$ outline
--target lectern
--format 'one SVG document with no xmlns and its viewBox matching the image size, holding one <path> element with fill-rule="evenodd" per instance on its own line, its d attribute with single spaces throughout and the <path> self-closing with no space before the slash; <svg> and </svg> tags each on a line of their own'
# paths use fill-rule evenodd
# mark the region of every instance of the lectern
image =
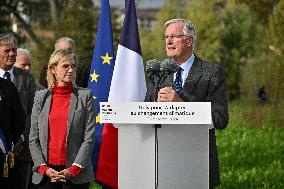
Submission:
<svg viewBox="0 0 284 189">
<path fill-rule="evenodd" d="M 119 152 L 118 156 L 119 189 L 126 189 L 207 189 L 209 185 L 209 141 L 208 136 L 209 130 L 212 126 L 211 111 L 211 102 L 173 102 L 169 103 L 151 102 L 138 102 L 116 103 L 105 102 L 107 103 L 101 103 L 101 122 L 106 123 L 114 123 L 118 128 L 118 134 Z"/>
</svg>

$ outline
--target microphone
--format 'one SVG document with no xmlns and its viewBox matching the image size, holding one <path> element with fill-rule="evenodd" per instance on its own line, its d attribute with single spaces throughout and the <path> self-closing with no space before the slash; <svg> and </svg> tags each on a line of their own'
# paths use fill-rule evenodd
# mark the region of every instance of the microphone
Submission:
<svg viewBox="0 0 284 189">
<path fill-rule="evenodd" d="M 156 77 L 154 76 L 159 77 L 160 72 L 160 68 L 161 62 L 159 60 L 153 59 L 154 60 L 150 60 L 146 62 L 146 67 L 147 79 L 150 79 Z"/>
<path fill-rule="evenodd" d="M 161 62 L 158 60 L 154 59 L 146 62 L 146 76 L 147 90 L 146 101 L 148 101 L 152 102 L 156 101 L 155 96 L 157 92 L 156 91 L 158 85 L 158 81 L 160 76 L 160 68 Z"/>
<path fill-rule="evenodd" d="M 162 88 L 162 83 L 164 88 L 164 86 L 171 86 L 171 82 L 167 83 L 164 83 L 167 78 L 170 74 L 175 73 L 178 69 L 178 67 L 176 63 L 173 59 L 166 59 L 161 63 L 160 70 L 161 73 L 160 78 L 158 84 L 159 84 L 159 88 Z"/>
</svg>

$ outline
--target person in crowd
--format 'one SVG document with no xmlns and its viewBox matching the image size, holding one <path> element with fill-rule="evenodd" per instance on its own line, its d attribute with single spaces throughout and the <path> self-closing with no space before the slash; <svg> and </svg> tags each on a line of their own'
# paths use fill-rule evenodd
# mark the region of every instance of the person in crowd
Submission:
<svg viewBox="0 0 284 189">
<path fill-rule="evenodd" d="M 219 65 L 213 64 L 201 59 L 195 54 L 193 52 L 196 40 L 196 35 L 195 28 L 191 21 L 180 18 L 165 21 L 165 32 L 164 36 L 166 53 L 169 59 L 173 60 L 176 64 L 178 68 L 176 72 L 168 75 L 159 85 L 158 93 L 156 97 L 158 102 L 211 102 L 212 121 L 213 121 L 214 128 L 209 130 L 209 188 L 212 188 L 216 186 L 220 183 L 220 177 L 216 142 L 215 129 L 223 129 L 227 126 L 229 117 L 228 112 L 227 98 L 226 94 L 225 77 L 223 72 Z M 151 94 L 147 93 L 147 95 L 154 95 L 156 94 Z"/>
<path fill-rule="evenodd" d="M 32 60 L 30 52 L 26 49 L 21 48 L 17 48 L 17 54 L 16 58 L 15 67 L 17 67 L 21 69 L 31 73 L 32 69 L 32 65 L 31 62 Z"/>
<path fill-rule="evenodd" d="M 23 107 L 26 115 L 25 126 L 25 130 L 24 132 L 16 143 L 14 143 L 14 148 L 13 150 L 15 154 L 15 165 L 10 174 L 13 183 L 17 189 L 24 189 L 28 188 L 30 177 L 30 173 L 32 162 L 28 146 L 28 140 L 30 128 L 30 118 L 36 86 L 35 80 L 31 73 L 22 70 L 14 66 L 16 61 L 17 51 L 17 40 L 13 34 L 1 34 L 0 37 L 0 77 L 7 79 L 13 82 L 18 90 Z"/>
<path fill-rule="evenodd" d="M 32 58 L 29 50 L 21 48 L 18 48 L 17 50 L 17 54 L 16 61 L 14 66 L 26 71 L 30 73 L 32 72 Z M 40 90 L 44 89 L 43 85 L 42 87 L 36 80 L 36 90 Z"/>
<path fill-rule="evenodd" d="M 51 56 L 48 63 L 47 74 L 48 89 L 41 90 L 36 93 L 32 113 L 32 124 L 30 134 L 30 150 L 34 164 L 32 181 L 41 189 L 48 188 L 48 189 L 57 188 L 80 189 L 89 188 L 90 181 L 94 179 L 91 157 L 93 149 L 95 122 L 95 114 L 93 104 L 94 99 L 91 90 L 75 86 L 76 69 L 78 61 L 74 51 L 67 48 L 55 50 Z"/>
<path fill-rule="evenodd" d="M 16 61 L 14 65 L 14 66 L 30 73 L 32 72 L 32 58 L 29 50 L 21 48 L 17 48 L 17 52 Z M 31 176 L 32 172 L 31 168 L 33 164 L 30 154 L 28 146 L 28 144 L 26 141 L 25 145 L 22 145 L 20 146 L 21 150 L 17 157 L 22 155 L 24 153 L 26 154 L 22 157 L 24 158 L 17 158 L 19 162 L 20 161 L 21 161 L 21 165 L 27 164 L 28 165 L 23 167 L 28 167 L 30 171 L 29 173 L 25 184 L 26 188 L 35 188 L 31 181 Z M 36 91 L 44 89 L 44 87 L 40 85 L 36 80 Z"/>
<path fill-rule="evenodd" d="M 267 94 L 264 86 L 263 85 L 260 89 L 259 87 L 258 93 L 259 94 L 257 94 L 261 104 L 265 104 L 268 100 Z"/>
<path fill-rule="evenodd" d="M 76 80 L 75 82 L 77 86 L 87 88 L 90 72 L 90 65 L 80 62 L 80 60 L 79 59 L 78 66 L 76 72 Z M 70 49 L 74 51 L 75 51 L 75 42 L 72 38 L 66 37 L 62 37 L 58 39 L 55 44 L 55 50 L 62 49 Z M 47 65 L 46 65 L 42 68 L 40 76 L 39 81 L 41 85 L 47 88 L 46 74 L 47 72 Z"/>
<path fill-rule="evenodd" d="M 21 103 L 18 91 L 14 84 L 10 81 L 0 78 L 0 184 L 1 188 L 9 189 L 13 189 L 13 182 L 10 178 L 10 171 L 13 166 L 14 162 L 13 147 L 13 143 L 15 144 L 19 139 L 25 128 L 25 113 Z M 0 47 L 0 56 L 2 56 L 2 47 Z"/>
</svg>

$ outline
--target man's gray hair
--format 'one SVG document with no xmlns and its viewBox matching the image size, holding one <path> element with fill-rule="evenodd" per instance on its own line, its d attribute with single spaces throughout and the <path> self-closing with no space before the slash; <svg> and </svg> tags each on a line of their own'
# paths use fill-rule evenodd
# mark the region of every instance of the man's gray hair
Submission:
<svg viewBox="0 0 284 189">
<path fill-rule="evenodd" d="M 196 33 L 195 28 L 193 24 L 190 20 L 187 20 L 182 18 L 178 18 L 176 19 L 172 19 L 165 22 L 164 27 L 167 28 L 170 24 L 175 23 L 179 23 L 177 22 L 184 23 L 184 25 L 183 32 L 185 36 L 192 37 L 193 39 L 192 49 L 194 50 L 195 46 L 196 38 Z"/>
<path fill-rule="evenodd" d="M 27 49 L 21 48 L 17 48 L 17 52 L 18 56 L 20 54 L 27 54 L 25 55 L 29 56 L 30 60 L 31 58 L 31 54 L 29 50 Z"/>
<path fill-rule="evenodd" d="M 8 44 L 12 44 L 13 43 L 17 46 L 18 41 L 17 40 L 15 36 L 13 34 L 9 33 L 4 33 L 6 34 L 0 34 L 0 46 Z"/>
<path fill-rule="evenodd" d="M 72 49 L 70 49 L 74 51 L 75 49 L 75 40 L 71 39 L 73 38 L 66 37 L 62 37 L 58 39 L 55 44 L 55 51 L 59 49 L 58 44 L 61 42 L 68 42 L 70 45 L 71 43 Z"/>
</svg>

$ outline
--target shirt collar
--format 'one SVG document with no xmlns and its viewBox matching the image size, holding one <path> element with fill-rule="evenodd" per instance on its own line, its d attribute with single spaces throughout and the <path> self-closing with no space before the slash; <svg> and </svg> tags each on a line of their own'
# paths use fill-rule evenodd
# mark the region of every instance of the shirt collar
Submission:
<svg viewBox="0 0 284 189">
<path fill-rule="evenodd" d="M 195 58 L 195 56 L 192 52 L 191 58 L 190 56 L 184 63 L 182 63 L 180 67 L 182 68 L 182 74 L 181 72 L 182 82 L 182 86 L 184 85 L 185 81 L 188 76 L 188 74 L 191 68 Z M 173 81 L 175 80 L 177 72 L 175 73 L 174 73 L 173 77 Z"/>
<path fill-rule="evenodd" d="M 182 71 L 188 73 L 194 61 L 195 56 L 193 53 L 190 58 L 187 59 L 185 63 L 181 64 L 181 66 L 180 67 L 184 70 Z"/>
<path fill-rule="evenodd" d="M 5 73 L 5 72 L 9 72 L 11 76 L 11 81 L 15 80 L 14 79 L 14 71 L 13 73 L 14 65 L 10 70 L 6 71 L 4 71 L 4 70 L 0 68 L 0 77 L 3 78 Z"/>
<path fill-rule="evenodd" d="M 180 66 L 183 70 L 181 75 L 182 79 L 182 86 L 184 85 L 185 81 L 188 76 L 188 74 L 191 68 L 195 58 L 195 56 L 193 53 L 191 56 L 185 63 L 181 64 L 181 66 Z M 176 74 L 174 74 L 174 79 L 176 76 Z"/>
</svg>

